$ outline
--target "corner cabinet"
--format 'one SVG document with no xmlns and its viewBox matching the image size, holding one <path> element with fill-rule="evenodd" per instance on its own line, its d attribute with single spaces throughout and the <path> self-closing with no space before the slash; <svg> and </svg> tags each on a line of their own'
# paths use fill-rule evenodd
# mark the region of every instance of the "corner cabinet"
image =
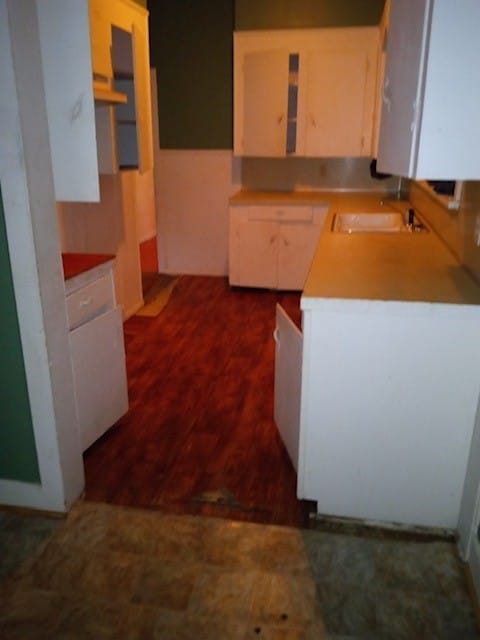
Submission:
<svg viewBox="0 0 480 640">
<path fill-rule="evenodd" d="M 380 171 L 418 179 L 478 179 L 480 175 L 480 130 L 478 113 L 480 108 L 480 84 L 477 77 L 477 62 L 480 58 L 480 40 L 477 35 L 480 22 L 480 3 L 476 0 L 464 0 L 460 5 L 449 0 L 419 0 L 413 3 L 407 0 L 391 0 L 386 50 L 386 61 L 377 165 Z"/>
<path fill-rule="evenodd" d="M 241 156 L 278 157 L 293 155 L 305 157 L 371 156 L 374 126 L 375 96 L 379 31 L 377 27 L 345 28 L 305 30 L 238 32 L 234 33 L 234 153 Z"/>
<path fill-rule="evenodd" d="M 328 204 L 310 205 L 290 205 L 238 205 L 230 207 L 229 256 L 229 285 L 302 291 L 328 210 Z"/>
</svg>

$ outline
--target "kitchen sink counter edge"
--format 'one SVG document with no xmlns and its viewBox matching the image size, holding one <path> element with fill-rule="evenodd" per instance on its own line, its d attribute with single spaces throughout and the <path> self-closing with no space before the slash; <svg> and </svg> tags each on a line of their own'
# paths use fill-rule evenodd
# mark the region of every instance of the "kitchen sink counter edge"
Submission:
<svg viewBox="0 0 480 640">
<path fill-rule="evenodd" d="M 331 205 L 309 272 L 302 296 L 302 309 L 328 304 L 340 305 L 341 301 L 356 302 L 366 308 L 365 302 L 373 303 L 387 301 L 393 304 L 415 303 L 457 305 L 480 305 L 480 286 L 471 275 L 458 261 L 433 230 L 426 232 L 396 233 L 345 233 L 332 231 L 333 216 L 339 211 L 354 210 L 352 204 L 359 205 L 363 197 L 338 199 L 335 205 Z M 375 201 L 365 198 L 362 211 L 387 211 L 391 210 L 408 211 L 409 205 L 408 201 L 389 201 L 383 198 Z M 420 220 L 423 212 L 417 211 Z"/>
<path fill-rule="evenodd" d="M 329 209 L 316 251 L 303 289 L 301 304 L 303 309 L 324 307 L 341 309 L 345 303 L 358 305 L 365 309 L 376 308 L 378 302 L 388 302 L 399 310 L 401 305 L 413 303 L 419 308 L 418 303 L 454 305 L 480 305 L 480 285 L 459 262 L 434 231 L 405 233 L 345 233 L 332 231 L 334 216 L 340 212 L 402 212 L 406 216 L 411 205 L 408 200 L 400 200 L 381 192 L 341 191 L 256 191 L 241 189 L 229 199 L 230 206 L 267 205 L 277 206 L 298 205 L 312 206 L 328 204 Z M 417 210 L 418 217 L 423 221 L 422 211 Z"/>
</svg>

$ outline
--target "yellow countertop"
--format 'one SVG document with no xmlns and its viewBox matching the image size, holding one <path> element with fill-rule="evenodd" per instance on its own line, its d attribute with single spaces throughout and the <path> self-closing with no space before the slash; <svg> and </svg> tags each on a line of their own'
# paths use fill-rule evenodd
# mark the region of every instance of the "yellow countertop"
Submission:
<svg viewBox="0 0 480 640">
<path fill-rule="evenodd" d="M 302 295 L 301 304 L 303 309 L 311 308 L 335 301 L 356 301 L 360 303 L 372 301 L 458 305 L 480 305 L 480 286 L 460 264 L 438 236 L 431 229 L 427 232 L 383 233 L 341 233 L 331 231 L 334 214 L 338 212 L 408 211 L 410 204 L 406 201 L 390 199 L 385 194 L 333 192 L 327 191 L 265 192 L 241 190 L 230 199 L 230 205 L 277 205 L 298 204 L 313 205 L 328 202 L 329 211 Z"/>
<path fill-rule="evenodd" d="M 463 268 L 437 235 L 431 230 L 426 232 L 382 233 L 341 233 L 332 231 L 332 223 L 335 213 L 349 211 L 408 211 L 409 202 L 354 194 L 339 196 L 330 202 L 329 213 L 309 273 L 302 296 L 302 307 L 307 308 L 309 298 L 356 300 L 365 300 L 473 305 L 480 305 L 480 287 L 470 274 Z"/>
</svg>

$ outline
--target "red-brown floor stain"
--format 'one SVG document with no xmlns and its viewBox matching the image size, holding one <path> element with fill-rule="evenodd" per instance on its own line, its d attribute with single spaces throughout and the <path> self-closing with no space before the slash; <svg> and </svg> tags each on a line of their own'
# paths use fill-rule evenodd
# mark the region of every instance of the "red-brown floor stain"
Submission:
<svg viewBox="0 0 480 640">
<path fill-rule="evenodd" d="M 299 294 L 230 288 L 225 278 L 182 276 L 173 292 L 166 308 L 155 318 L 133 317 L 124 324 L 130 411 L 102 438 L 85 453 L 86 499 L 115 504 L 154 508 L 169 512 L 208 515 L 265 523 L 306 526 L 314 504 L 296 499 L 296 475 L 278 434 L 273 418 L 273 393 L 275 304 L 279 302 L 299 325 L 300 319 Z M 208 496 L 231 495 L 234 499 L 209 501 Z"/>
</svg>

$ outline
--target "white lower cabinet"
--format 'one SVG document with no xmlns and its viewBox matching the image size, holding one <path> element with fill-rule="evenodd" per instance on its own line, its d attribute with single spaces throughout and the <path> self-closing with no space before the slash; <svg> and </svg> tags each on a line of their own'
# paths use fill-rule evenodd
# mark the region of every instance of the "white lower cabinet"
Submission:
<svg viewBox="0 0 480 640">
<path fill-rule="evenodd" d="M 276 311 L 276 327 L 274 335 L 276 345 L 275 350 L 274 418 L 281 437 L 295 469 L 298 473 L 298 464 L 300 417 L 301 387 L 302 359 L 303 340 L 302 333 L 285 312 L 281 306 L 277 304 Z"/>
<path fill-rule="evenodd" d="M 457 525 L 478 397 L 478 360 L 480 348 L 471 346 L 478 343 L 478 321 L 475 309 L 460 305 L 404 304 L 355 300 L 302 299 L 303 335 L 281 309 L 277 307 L 274 417 L 281 436 L 298 474 L 297 492 L 298 498 L 316 501 L 318 512 L 326 515 L 409 525 L 455 529 Z"/>
<path fill-rule="evenodd" d="M 288 290 L 302 290 L 328 210 L 328 204 L 313 205 L 294 205 L 280 206 L 270 205 L 230 206 L 229 269 L 229 281 L 231 285 Z"/>
<path fill-rule="evenodd" d="M 112 270 L 92 279 L 87 278 L 78 288 L 69 292 L 67 283 L 67 313 L 70 330 L 69 336 L 75 398 L 82 449 L 83 452 L 111 427 L 128 409 L 128 395 L 122 317 L 122 310 L 115 302 Z"/>
</svg>

